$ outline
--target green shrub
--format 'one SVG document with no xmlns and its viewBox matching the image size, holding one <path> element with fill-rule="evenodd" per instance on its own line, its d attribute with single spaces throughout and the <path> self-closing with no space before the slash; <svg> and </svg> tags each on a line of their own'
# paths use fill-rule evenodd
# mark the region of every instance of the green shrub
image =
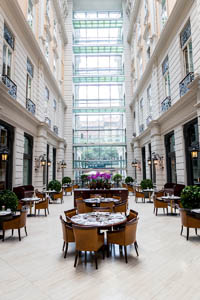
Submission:
<svg viewBox="0 0 200 300">
<path fill-rule="evenodd" d="M 140 185 L 142 189 L 143 190 L 149 188 L 149 189 L 153 188 L 153 184 L 151 179 L 145 179 L 141 181 Z"/>
<path fill-rule="evenodd" d="M 0 210 L 2 210 L 2 206 L 5 206 L 5 209 L 11 209 L 11 211 L 16 211 L 16 210 L 18 203 L 18 199 L 15 193 L 9 190 L 4 190 L 0 192 Z"/>
<path fill-rule="evenodd" d="M 61 183 L 57 180 L 53 180 L 49 182 L 48 187 L 49 190 L 55 190 L 56 192 L 60 192 L 61 188 Z"/>
<path fill-rule="evenodd" d="M 200 187 L 196 186 L 188 186 L 184 188 L 181 193 L 181 203 L 183 207 L 183 208 L 190 209 L 200 208 Z"/>
<path fill-rule="evenodd" d="M 128 184 L 133 183 L 134 180 L 133 179 L 131 176 L 127 176 L 125 179 L 125 183 Z"/>
<path fill-rule="evenodd" d="M 63 177 L 62 182 L 63 186 L 65 184 L 70 184 L 71 182 L 71 178 L 66 176 L 67 177 Z"/>
<path fill-rule="evenodd" d="M 88 181 L 88 175 L 84 174 L 82 175 L 81 176 L 81 181 L 84 182 Z"/>
<path fill-rule="evenodd" d="M 112 178 L 115 183 L 116 181 L 117 185 L 118 186 L 119 186 L 119 182 L 123 181 L 122 180 L 122 175 L 120 174 L 115 174 Z"/>
</svg>

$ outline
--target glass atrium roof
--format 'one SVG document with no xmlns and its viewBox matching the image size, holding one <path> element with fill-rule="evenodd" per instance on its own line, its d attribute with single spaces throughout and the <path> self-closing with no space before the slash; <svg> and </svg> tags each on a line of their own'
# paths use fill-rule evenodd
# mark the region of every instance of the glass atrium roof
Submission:
<svg viewBox="0 0 200 300">
<path fill-rule="evenodd" d="M 76 83 L 84 83 L 107 82 L 124 82 L 124 76 L 88 76 L 84 77 L 73 77 L 73 82 Z"/>
<path fill-rule="evenodd" d="M 74 46 L 73 49 L 74 54 L 85 54 L 102 53 L 123 53 L 123 46 Z"/>
</svg>

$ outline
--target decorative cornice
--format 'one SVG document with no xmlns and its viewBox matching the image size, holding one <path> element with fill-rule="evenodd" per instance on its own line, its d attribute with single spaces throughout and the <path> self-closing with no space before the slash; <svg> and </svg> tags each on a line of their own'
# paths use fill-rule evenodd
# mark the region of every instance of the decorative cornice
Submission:
<svg viewBox="0 0 200 300">
<path fill-rule="evenodd" d="M 163 29 L 159 39 L 153 52 L 147 64 L 144 72 L 140 80 L 139 81 L 137 88 L 133 96 L 133 99 L 130 105 L 132 105 L 132 103 L 134 103 L 135 98 L 139 95 L 147 80 L 155 62 L 156 61 L 157 61 L 158 54 L 164 49 L 164 45 L 166 45 L 166 41 L 169 41 L 169 37 L 171 33 L 172 33 L 174 28 L 174 24 L 176 24 L 178 19 L 180 19 L 180 11 L 183 12 L 183 11 L 187 6 L 191 7 L 194 1 L 195 0 L 189 0 L 191 1 L 185 0 L 177 0 L 175 5 L 172 11 L 164 28 Z M 135 15 L 134 20 L 136 20 L 136 16 Z M 131 29 L 131 25 L 130 23 L 130 27 Z M 130 42 L 131 44 L 131 39 Z"/>
<path fill-rule="evenodd" d="M 133 7 L 132 11 L 131 9 L 130 18 L 130 22 L 129 29 L 127 37 L 128 44 L 129 42 L 131 45 L 132 36 L 132 32 L 134 25 L 134 24 L 136 21 L 137 15 L 140 5 L 141 1 L 139 0 L 135 0 Z"/>
<path fill-rule="evenodd" d="M 54 7 L 57 15 L 57 19 L 59 20 L 61 29 L 62 37 L 65 45 L 66 44 L 68 43 L 67 33 L 65 27 L 64 20 L 63 22 L 63 17 L 60 10 L 61 10 L 60 6 L 59 5 L 58 0 L 53 0 Z"/>
</svg>

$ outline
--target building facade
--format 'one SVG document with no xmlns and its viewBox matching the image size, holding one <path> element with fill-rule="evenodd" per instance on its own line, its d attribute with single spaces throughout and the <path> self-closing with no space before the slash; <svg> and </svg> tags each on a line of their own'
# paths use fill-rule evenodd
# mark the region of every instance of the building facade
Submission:
<svg viewBox="0 0 200 300">
<path fill-rule="evenodd" d="M 6 1 L 2 0 L 0 4 L 0 70 L 1 75 L 0 88 L 0 151 L 1 155 L 0 166 L 0 181 L 1 189 L 27 184 L 32 184 L 38 188 L 42 188 L 50 180 L 56 178 L 60 180 L 62 175 L 61 168 L 61 161 L 65 160 L 66 144 L 64 137 L 65 112 L 67 109 L 67 104 L 64 98 L 64 50 L 67 44 L 67 34 L 65 26 L 65 21 L 68 9 L 65 1 L 60 0 L 51 1 L 47 0 L 43 1 L 35 0 Z M 46 162 L 44 167 L 41 167 L 41 159 Z M 3 156 L 5 152 L 8 157 L 6 161 Z"/>
<path fill-rule="evenodd" d="M 130 105 L 132 110 L 133 132 L 131 143 L 133 148 L 134 166 L 134 175 L 138 181 L 144 178 L 151 178 L 161 188 L 165 182 L 174 182 L 186 184 L 196 184 L 200 178 L 200 154 L 199 150 L 200 128 L 199 67 L 200 51 L 199 26 L 199 15 L 200 7 L 198 1 L 172 0 L 147 0 L 141 1 L 135 0 L 126 2 L 126 12 L 129 18 L 128 40 L 131 50 L 131 69 L 133 98 Z"/>
</svg>

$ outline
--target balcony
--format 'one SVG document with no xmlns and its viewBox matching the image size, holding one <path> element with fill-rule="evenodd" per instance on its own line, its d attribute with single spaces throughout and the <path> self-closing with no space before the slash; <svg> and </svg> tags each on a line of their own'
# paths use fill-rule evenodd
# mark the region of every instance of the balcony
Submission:
<svg viewBox="0 0 200 300">
<path fill-rule="evenodd" d="M 189 83 L 191 83 L 194 79 L 194 72 L 189 72 L 191 73 L 188 73 L 184 79 L 179 83 L 180 94 L 180 98 L 181 97 L 187 93 L 189 89 L 188 88 Z"/>
<path fill-rule="evenodd" d="M 45 124 L 46 122 L 51 129 L 51 120 L 47 117 L 45 117 Z"/>
<path fill-rule="evenodd" d="M 141 124 L 139 127 L 139 133 L 141 134 L 144 130 L 144 124 Z"/>
<path fill-rule="evenodd" d="M 164 112 L 168 110 L 171 106 L 171 98 L 172 97 L 168 96 L 162 101 L 161 106 L 161 111 Z"/>
<path fill-rule="evenodd" d="M 152 120 L 152 115 L 149 115 L 147 119 L 146 120 L 146 124 L 148 127 L 149 124 Z"/>
<path fill-rule="evenodd" d="M 17 97 L 17 85 L 6 75 L 2 75 L 2 81 L 6 86 L 8 88 L 8 92 L 15 100 Z"/>
<path fill-rule="evenodd" d="M 36 106 L 31 99 L 27 98 L 26 101 L 26 109 L 34 115 L 35 115 L 36 110 Z"/>
<path fill-rule="evenodd" d="M 58 127 L 54 125 L 53 128 L 54 133 L 57 135 L 58 135 Z"/>
</svg>

